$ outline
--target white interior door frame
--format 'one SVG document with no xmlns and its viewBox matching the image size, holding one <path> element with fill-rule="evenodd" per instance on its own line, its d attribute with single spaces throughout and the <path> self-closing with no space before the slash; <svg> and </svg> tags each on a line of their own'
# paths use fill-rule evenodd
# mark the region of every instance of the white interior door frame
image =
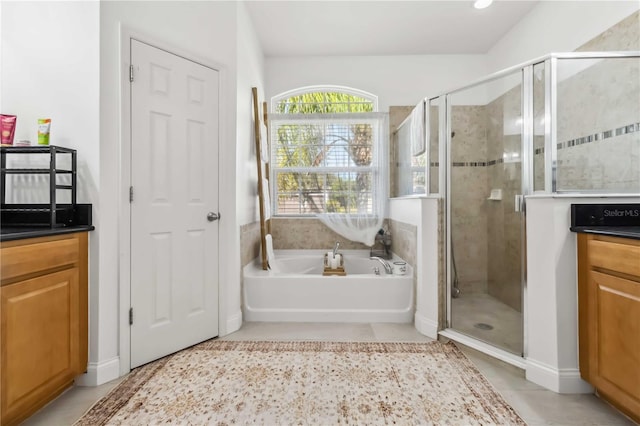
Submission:
<svg viewBox="0 0 640 426">
<path fill-rule="evenodd" d="M 120 30 L 120 62 L 119 72 L 120 92 L 120 134 L 118 146 L 119 169 L 118 226 L 119 233 L 118 237 L 119 301 L 119 353 L 120 377 L 130 371 L 131 357 L 129 314 L 131 303 L 131 282 L 130 278 L 131 264 L 131 205 L 129 201 L 129 189 L 131 185 L 131 161 L 132 155 L 131 146 L 131 88 L 129 78 L 129 72 L 131 52 L 131 38 L 218 71 L 220 79 L 219 135 L 220 146 L 219 165 L 227 160 L 224 145 L 227 125 L 225 108 L 227 96 L 227 70 L 223 65 L 204 58 L 151 36 L 121 25 Z M 230 275 L 225 266 L 230 263 L 221 258 L 226 255 L 221 251 L 219 266 L 219 314 L 220 334 L 224 333 L 227 320 L 225 277 Z M 219 190 L 220 205 L 224 205 L 224 193 Z M 220 232 L 220 239 L 225 238 L 224 232 Z"/>
</svg>

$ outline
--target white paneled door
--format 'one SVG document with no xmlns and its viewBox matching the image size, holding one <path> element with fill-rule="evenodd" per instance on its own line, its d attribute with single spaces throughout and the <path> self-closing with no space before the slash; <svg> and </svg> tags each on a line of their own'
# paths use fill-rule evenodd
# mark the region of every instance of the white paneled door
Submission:
<svg viewBox="0 0 640 426">
<path fill-rule="evenodd" d="M 131 213 L 131 368 L 141 365 L 218 335 L 218 176 L 219 78 L 218 71 L 133 39 L 131 45 L 132 80 L 131 85 L 131 169 L 132 192 Z"/>
</svg>

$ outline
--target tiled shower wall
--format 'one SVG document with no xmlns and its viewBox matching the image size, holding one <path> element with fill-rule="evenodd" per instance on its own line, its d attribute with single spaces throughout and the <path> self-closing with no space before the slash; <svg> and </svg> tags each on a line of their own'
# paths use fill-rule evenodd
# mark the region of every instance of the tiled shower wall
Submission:
<svg viewBox="0 0 640 426">
<path fill-rule="evenodd" d="M 591 65 L 559 82 L 557 95 L 558 109 L 557 131 L 558 157 L 557 189 L 562 190 L 606 190 L 610 192 L 640 192 L 640 60 L 636 58 L 627 59 L 581 60 L 559 60 L 559 75 L 571 67 Z M 624 20 L 582 46 L 576 51 L 617 51 L 640 50 L 640 12 L 636 12 Z M 535 160 L 535 189 L 543 189 L 544 175 L 542 169 L 544 152 L 541 139 L 537 137 Z M 544 97 L 539 86 L 536 91 L 536 110 L 540 110 Z"/>
<path fill-rule="evenodd" d="M 515 211 L 514 197 L 520 192 L 521 165 L 519 161 L 509 162 L 508 153 L 520 151 L 521 135 L 506 132 L 503 123 L 512 122 L 521 116 L 521 89 L 519 85 L 485 106 L 452 106 L 452 129 L 455 133 L 452 143 L 453 168 L 452 173 L 452 239 L 460 289 L 464 292 L 487 292 L 516 310 L 521 310 L 521 291 L 520 282 L 522 258 L 520 217 Z M 558 83 L 558 135 L 559 151 L 558 187 L 562 189 L 613 189 L 640 192 L 640 66 L 638 59 L 601 61 Z M 640 50 L 640 12 L 637 12 L 577 50 L 585 51 L 614 50 Z M 538 153 L 534 158 L 535 190 L 544 188 L 543 123 L 536 123 L 534 146 Z M 544 115 L 544 73 L 538 73 L 539 81 L 534 85 L 535 115 L 538 122 Z M 502 189 L 502 201 L 487 200 L 492 188 Z M 600 140 L 588 142 L 588 137 L 598 134 Z"/>
<path fill-rule="evenodd" d="M 521 311 L 522 292 L 521 281 L 522 259 L 522 246 L 521 231 L 522 219 L 521 214 L 515 211 L 515 196 L 522 193 L 521 168 L 521 155 L 513 159 L 513 153 L 521 154 L 521 133 L 511 134 L 504 124 L 517 122 L 521 115 L 521 92 L 520 84 L 486 106 L 487 111 L 488 169 L 488 195 L 492 188 L 502 189 L 502 201 L 486 200 L 488 217 L 487 238 L 488 274 L 487 289 L 489 294 L 516 310 Z"/>
<path fill-rule="evenodd" d="M 520 276 L 521 271 L 520 220 L 519 214 L 515 212 L 515 195 L 521 193 L 521 167 L 519 162 L 504 161 L 504 153 L 520 152 L 521 135 L 505 135 L 504 122 L 514 122 L 520 115 L 520 91 L 518 86 L 485 106 L 452 106 L 452 131 L 456 133 L 452 140 L 452 155 L 453 167 L 451 172 L 452 186 L 452 242 L 459 288 L 464 293 L 486 292 L 517 310 L 521 310 L 521 297 Z M 488 200 L 492 189 L 502 190 L 502 200 Z"/>
<path fill-rule="evenodd" d="M 488 279 L 487 254 L 487 241 L 488 205 L 486 199 L 488 195 L 488 167 L 479 166 L 477 162 L 487 162 L 487 109 L 483 106 L 452 106 L 451 111 L 452 130 L 454 134 L 451 145 L 451 153 L 453 164 L 451 171 L 451 209 L 453 257 L 459 287 L 462 292 L 486 292 Z"/>
</svg>

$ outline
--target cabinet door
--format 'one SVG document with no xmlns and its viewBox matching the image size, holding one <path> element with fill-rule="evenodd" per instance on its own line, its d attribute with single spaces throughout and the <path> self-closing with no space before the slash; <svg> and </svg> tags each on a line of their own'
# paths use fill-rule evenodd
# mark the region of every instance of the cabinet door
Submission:
<svg viewBox="0 0 640 426">
<path fill-rule="evenodd" d="M 591 270 L 590 275 L 589 296 L 590 307 L 589 330 L 591 337 L 589 341 L 590 373 L 593 384 L 599 391 L 633 413 L 640 416 L 640 283 L 638 282 Z"/>
<path fill-rule="evenodd" d="M 77 373 L 79 346 L 79 312 L 78 308 L 79 286 L 79 269 L 75 267 L 4 286 L 0 290 L 2 329 L 2 347 L 1 351 L 2 385 L 1 407 L 3 424 L 10 423 L 23 418 L 35 408 L 59 393 L 72 382 Z"/>
</svg>

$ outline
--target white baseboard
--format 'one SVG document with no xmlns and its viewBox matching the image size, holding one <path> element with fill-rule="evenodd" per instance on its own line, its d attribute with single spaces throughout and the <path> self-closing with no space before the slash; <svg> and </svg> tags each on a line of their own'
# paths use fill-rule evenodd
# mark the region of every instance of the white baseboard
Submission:
<svg viewBox="0 0 640 426">
<path fill-rule="evenodd" d="M 438 322 L 428 318 L 416 311 L 414 318 L 415 323 L 415 328 L 422 334 L 433 339 L 437 339 L 438 335 Z"/>
<path fill-rule="evenodd" d="M 581 379 L 579 370 L 574 368 L 558 369 L 535 360 L 528 358 L 526 368 L 526 379 L 548 389 L 558 393 L 584 393 L 588 394 L 594 392 L 594 388 L 588 383 Z"/>
<path fill-rule="evenodd" d="M 108 360 L 97 362 L 89 362 L 86 373 L 80 376 L 75 379 L 75 384 L 79 386 L 97 386 L 120 377 L 120 363 L 119 356 Z"/>
<path fill-rule="evenodd" d="M 240 329 L 242 325 L 243 318 L 241 309 L 240 311 L 239 309 L 235 314 L 230 317 L 227 318 L 226 325 L 226 331 L 225 335 L 232 333 Z"/>
</svg>

